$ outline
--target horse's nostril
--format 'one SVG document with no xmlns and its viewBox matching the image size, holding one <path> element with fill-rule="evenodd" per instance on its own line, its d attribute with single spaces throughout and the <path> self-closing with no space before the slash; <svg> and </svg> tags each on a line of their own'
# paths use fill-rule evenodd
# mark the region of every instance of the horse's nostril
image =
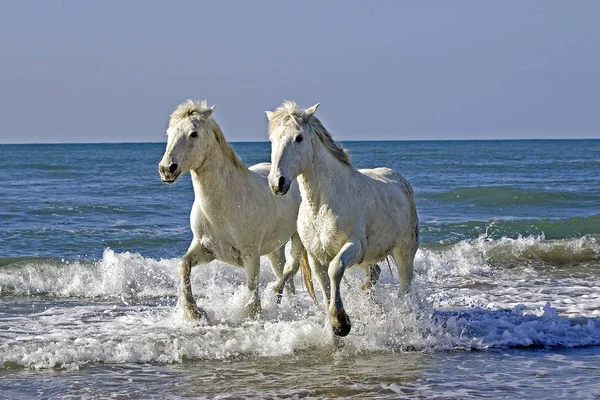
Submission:
<svg viewBox="0 0 600 400">
<path fill-rule="evenodd" d="M 284 187 L 285 181 L 285 177 L 281 176 L 280 176 L 278 182 L 278 186 L 280 189 Z"/>
<path fill-rule="evenodd" d="M 173 163 L 169 166 L 169 170 L 172 174 L 173 173 L 177 170 L 178 166 L 177 163 Z"/>
</svg>

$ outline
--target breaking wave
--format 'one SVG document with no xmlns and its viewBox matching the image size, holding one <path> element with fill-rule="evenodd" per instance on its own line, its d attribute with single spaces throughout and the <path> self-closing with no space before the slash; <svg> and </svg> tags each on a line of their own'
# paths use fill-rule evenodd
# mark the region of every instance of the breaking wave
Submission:
<svg viewBox="0 0 600 400">
<path fill-rule="evenodd" d="M 0 315 L 0 366 L 7 368 L 74 368 L 93 363 L 177 363 L 189 359 L 218 359 L 245 355 L 276 356 L 305 352 L 341 351 L 350 353 L 371 352 L 428 351 L 522 347 L 574 347 L 600 345 L 600 288 L 582 278 L 578 280 L 576 270 L 582 268 L 598 268 L 599 249 L 595 239 L 586 237 L 572 240 L 548 241 L 541 237 L 495 240 L 482 236 L 475 240 L 428 246 L 418 250 L 415 267 L 416 277 L 411 296 L 397 298 L 397 277 L 384 266 L 382 276 L 372 296 L 361 291 L 362 273 L 359 269 L 349 271 L 342 287 L 345 305 L 353 324 L 351 335 L 336 341 L 330 333 L 322 307 L 315 305 L 301 285 L 301 277 L 296 277 L 297 294 L 285 296 L 281 305 L 272 293 L 274 278 L 264 259 L 260 283 L 263 312 L 258 319 L 247 317 L 242 304 L 246 293 L 243 270 L 215 262 L 195 268 L 192 273 L 194 290 L 198 304 L 207 311 L 208 320 L 198 325 L 183 319 L 177 301 L 176 259 L 157 260 L 132 253 L 118 253 L 106 248 L 101 260 L 94 262 L 29 258 L 0 260 L 0 295 L 3 299 Z M 555 269 L 569 271 L 563 277 Z"/>
</svg>

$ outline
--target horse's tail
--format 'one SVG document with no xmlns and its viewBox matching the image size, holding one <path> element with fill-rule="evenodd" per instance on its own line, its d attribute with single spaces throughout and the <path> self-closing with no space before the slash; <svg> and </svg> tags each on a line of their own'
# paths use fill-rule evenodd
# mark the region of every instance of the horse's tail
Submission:
<svg viewBox="0 0 600 400">
<path fill-rule="evenodd" d="M 393 280 L 393 274 L 390 261 L 391 257 L 391 255 L 389 255 L 385 257 L 390 274 Z"/>
<path fill-rule="evenodd" d="M 309 294 L 315 303 L 317 303 L 316 297 L 312 280 L 312 272 L 309 264 L 306 249 L 303 253 L 301 260 L 301 271 L 304 284 Z"/>
</svg>

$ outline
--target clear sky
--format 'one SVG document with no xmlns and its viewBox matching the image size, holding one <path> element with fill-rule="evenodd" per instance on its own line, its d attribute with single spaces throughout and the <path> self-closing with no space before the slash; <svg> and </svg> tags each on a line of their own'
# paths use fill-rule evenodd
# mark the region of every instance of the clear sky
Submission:
<svg viewBox="0 0 600 400">
<path fill-rule="evenodd" d="M 305 107 L 321 102 L 317 114 L 337 140 L 417 139 L 600 138 L 600 1 L 255 1 L 27 1 L 7 0 L 0 2 L 0 143 L 163 141 L 169 114 L 183 99 L 206 99 L 217 106 L 214 115 L 230 141 L 267 141 L 265 110 L 274 108 L 287 98 Z"/>
</svg>

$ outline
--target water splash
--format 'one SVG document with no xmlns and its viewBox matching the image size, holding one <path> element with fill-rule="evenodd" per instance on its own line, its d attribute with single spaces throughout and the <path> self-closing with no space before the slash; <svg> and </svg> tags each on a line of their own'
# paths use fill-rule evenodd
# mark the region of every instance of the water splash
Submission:
<svg viewBox="0 0 600 400">
<path fill-rule="evenodd" d="M 562 281 L 560 286 L 537 269 L 498 268 L 497 249 L 520 258 L 525 248 L 544 246 L 543 238 L 492 241 L 480 238 L 434 249 L 422 249 L 417 253 L 415 285 L 409 297 L 397 298 L 397 279 L 385 269 L 372 297 L 360 289 L 363 277 L 361 271 L 350 271 L 342 288 L 346 308 L 353 322 L 352 334 L 340 341 L 333 338 L 322 309 L 314 305 L 296 276 L 296 296 L 285 296 L 279 306 L 272 291 L 275 281 L 264 259 L 260 284 L 263 312 L 258 319 L 248 318 L 243 307 L 245 292 L 243 270 L 217 262 L 195 268 L 192 275 L 197 302 L 208 312 L 209 321 L 198 325 L 185 320 L 177 304 L 176 259 L 156 260 L 131 253 L 116 253 L 108 248 L 99 262 L 74 262 L 20 260 L 0 268 L 1 293 L 4 299 L 0 315 L 0 365 L 4 367 L 53 368 L 72 368 L 95 363 L 178 363 L 188 359 L 217 359 L 249 355 L 265 357 L 303 353 L 341 351 L 345 353 L 419 351 L 549 346 L 571 347 L 600 345 L 599 289 L 582 281 Z M 567 247 L 580 248 L 571 242 Z"/>
</svg>

